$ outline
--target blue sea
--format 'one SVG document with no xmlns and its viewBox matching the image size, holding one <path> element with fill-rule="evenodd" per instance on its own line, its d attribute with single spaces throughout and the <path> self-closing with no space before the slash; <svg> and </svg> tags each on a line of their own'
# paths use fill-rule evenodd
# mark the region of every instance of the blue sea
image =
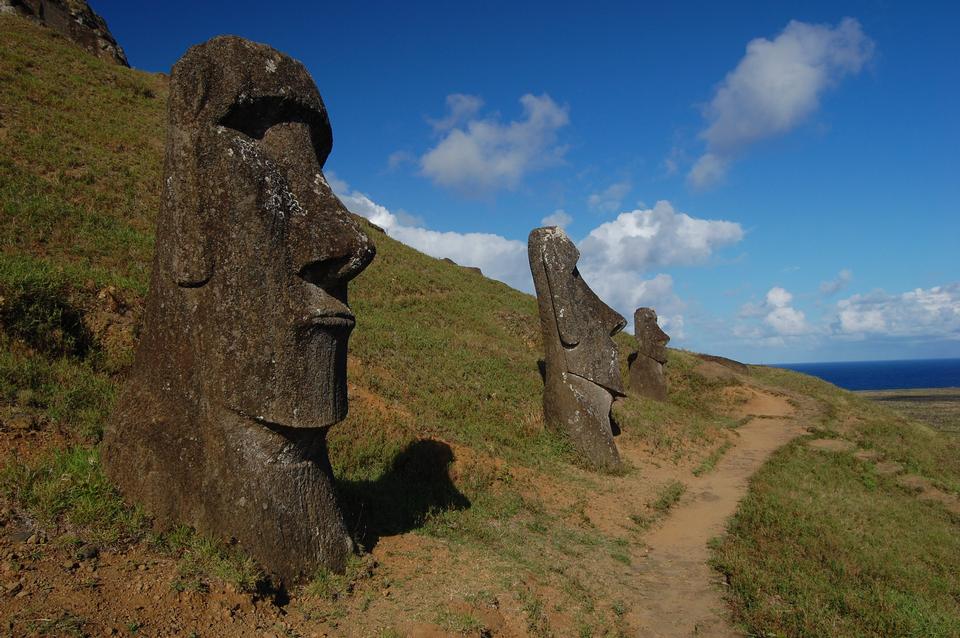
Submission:
<svg viewBox="0 0 960 638">
<path fill-rule="evenodd" d="M 960 359 L 926 359 L 918 360 L 804 363 L 796 364 L 776 364 L 776 367 L 785 368 L 816 376 L 848 390 L 877 390 L 923 388 L 960 387 Z"/>
</svg>

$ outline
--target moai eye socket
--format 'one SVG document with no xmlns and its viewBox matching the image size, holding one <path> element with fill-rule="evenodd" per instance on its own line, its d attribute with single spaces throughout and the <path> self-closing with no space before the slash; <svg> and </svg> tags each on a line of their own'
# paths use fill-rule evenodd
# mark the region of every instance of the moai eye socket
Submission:
<svg viewBox="0 0 960 638">
<path fill-rule="evenodd" d="M 312 143 L 318 157 L 318 162 L 323 165 L 332 147 L 332 133 L 327 115 L 290 97 L 284 96 L 261 96 L 238 101 L 231 105 L 226 114 L 218 120 L 218 124 L 239 132 L 255 140 L 262 140 L 269 129 L 276 125 L 286 123 L 301 123 L 307 125 Z"/>
</svg>

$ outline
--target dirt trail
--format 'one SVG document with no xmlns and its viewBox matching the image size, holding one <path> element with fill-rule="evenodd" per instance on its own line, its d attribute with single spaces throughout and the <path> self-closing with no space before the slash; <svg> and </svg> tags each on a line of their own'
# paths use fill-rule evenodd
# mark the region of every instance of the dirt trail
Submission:
<svg viewBox="0 0 960 638">
<path fill-rule="evenodd" d="M 804 428 L 792 417 L 795 411 L 786 398 L 750 388 L 751 396 L 742 408 L 743 415 L 755 417 L 738 429 L 739 438 L 711 473 L 687 481 L 687 495 L 665 523 L 646 537 L 650 552 L 644 561 L 636 565 L 641 591 L 647 592 L 637 611 L 643 622 L 641 635 L 655 637 L 705 636 L 716 637 L 741 636 L 726 620 L 725 607 L 717 583 L 717 574 L 706 564 L 709 557 L 708 541 L 724 532 L 726 520 L 734 513 L 740 500 L 746 493 L 749 478 L 775 450 L 804 432 Z"/>
</svg>

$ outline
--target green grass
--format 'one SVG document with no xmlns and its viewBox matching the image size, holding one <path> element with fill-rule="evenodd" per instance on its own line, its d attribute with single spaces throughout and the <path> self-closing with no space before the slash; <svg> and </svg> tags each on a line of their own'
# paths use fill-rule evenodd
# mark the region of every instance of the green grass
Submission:
<svg viewBox="0 0 960 638">
<path fill-rule="evenodd" d="M 10 461 L 0 471 L 0 490 L 30 511 L 44 526 L 57 527 L 95 543 L 110 545 L 142 537 L 147 529 L 147 519 L 139 509 L 126 507 L 103 473 L 96 448 L 79 446 L 61 450 L 53 450 L 32 461 Z"/>
<path fill-rule="evenodd" d="M 84 356 L 91 345 L 92 337 L 82 320 L 82 311 L 71 302 L 68 281 L 63 272 L 55 269 L 49 264 L 21 256 L 9 257 L 0 255 L 0 325 L 7 336 L 22 341 L 37 351 L 49 356 Z"/>
<path fill-rule="evenodd" d="M 698 477 L 710 472 L 714 469 L 716 465 L 723 456 L 732 446 L 731 441 L 725 441 L 708 455 L 697 467 L 692 470 L 693 475 Z"/>
<path fill-rule="evenodd" d="M 7 404 L 40 414 L 51 423 L 66 428 L 82 440 L 89 442 L 98 442 L 102 434 L 103 423 L 112 408 L 116 387 L 112 380 L 87 362 L 71 360 L 66 358 L 51 359 L 31 354 L 8 350 L 0 350 L 0 400 Z"/>
<path fill-rule="evenodd" d="M 359 582 L 370 577 L 373 572 L 374 562 L 370 555 L 354 556 L 350 557 L 345 574 L 338 574 L 322 568 L 313 577 L 303 588 L 303 592 L 308 596 L 328 601 L 335 601 L 341 597 L 352 593 Z"/>
<path fill-rule="evenodd" d="M 152 545 L 161 551 L 178 557 L 177 576 L 171 586 L 178 591 L 207 591 L 214 580 L 230 583 L 240 591 L 253 592 L 265 578 L 257 565 L 246 555 L 236 547 L 231 547 L 203 536 L 186 526 L 179 526 L 162 534 L 154 535 L 151 539 Z"/>
<path fill-rule="evenodd" d="M 714 546 L 714 564 L 728 579 L 736 619 L 753 635 L 865 637 L 870 636 L 960 636 L 960 519 L 937 503 L 921 501 L 890 478 L 876 474 L 873 463 L 857 461 L 851 453 L 824 453 L 809 449 L 803 439 L 778 452 L 752 480 L 750 491 L 729 527 L 729 535 Z M 771 369 L 757 371 L 763 378 L 817 397 L 825 407 L 817 434 L 851 440 L 909 468 L 955 494 L 960 478 L 960 442 L 955 435 L 938 433 L 925 426 L 906 420 L 860 398 L 812 378 Z"/>
<path fill-rule="evenodd" d="M 444 629 L 450 632 L 463 635 L 476 635 L 485 628 L 482 622 L 469 612 L 455 610 L 446 608 L 440 610 L 435 617 L 434 622 Z"/>
<path fill-rule="evenodd" d="M 677 504 L 686 490 L 686 485 L 679 481 L 675 480 L 664 485 L 658 492 L 657 498 L 648 505 L 654 511 L 662 514 L 668 511 Z"/>
<path fill-rule="evenodd" d="M 526 616 L 527 620 L 527 629 L 530 635 L 540 638 L 549 638 L 554 635 L 544 611 L 543 601 L 535 594 L 525 589 L 521 589 L 518 593 L 522 606 L 522 610 Z"/>
<path fill-rule="evenodd" d="M 654 499 L 646 504 L 646 511 L 632 514 L 628 517 L 637 527 L 640 531 L 644 531 L 667 515 L 672 508 L 680 501 L 687 488 L 685 484 L 677 480 L 673 480 L 666 483 L 659 488 Z"/>
</svg>

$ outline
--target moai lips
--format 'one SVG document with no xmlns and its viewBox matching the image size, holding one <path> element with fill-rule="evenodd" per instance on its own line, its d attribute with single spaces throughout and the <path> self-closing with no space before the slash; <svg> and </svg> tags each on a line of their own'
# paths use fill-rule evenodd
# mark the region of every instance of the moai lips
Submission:
<svg viewBox="0 0 960 638">
<path fill-rule="evenodd" d="M 188 523 L 214 535 L 235 539 L 269 571 L 290 582 L 311 574 L 320 566 L 342 572 L 352 547 L 335 495 L 325 439 L 327 429 L 347 416 L 346 371 L 347 342 L 356 320 L 347 303 L 347 283 L 372 261 L 376 249 L 327 184 L 321 169 L 331 149 L 332 135 L 324 103 L 303 65 L 271 48 L 235 37 L 219 37 L 190 49 L 172 69 L 164 182 L 151 284 L 144 327 L 133 368 L 105 434 L 104 457 L 108 473 L 128 498 L 144 504 L 160 521 Z"/>
<path fill-rule="evenodd" d="M 670 338 L 658 325 L 656 312 L 650 308 L 638 308 L 635 312 L 635 334 L 638 344 L 638 351 L 629 357 L 629 385 L 631 391 L 641 396 L 661 401 L 667 400 L 667 385 L 663 367 L 667 361 L 666 346 Z"/>
<path fill-rule="evenodd" d="M 537 295 L 545 353 L 544 415 L 548 425 L 566 436 L 591 465 L 613 470 L 620 466 L 619 454 L 613 440 L 610 411 L 614 396 L 623 395 L 617 347 L 612 337 L 625 327 L 625 320 L 596 296 L 583 280 L 576 266 L 579 256 L 577 248 L 559 227 L 533 229 L 528 240 L 528 255 Z"/>
</svg>

